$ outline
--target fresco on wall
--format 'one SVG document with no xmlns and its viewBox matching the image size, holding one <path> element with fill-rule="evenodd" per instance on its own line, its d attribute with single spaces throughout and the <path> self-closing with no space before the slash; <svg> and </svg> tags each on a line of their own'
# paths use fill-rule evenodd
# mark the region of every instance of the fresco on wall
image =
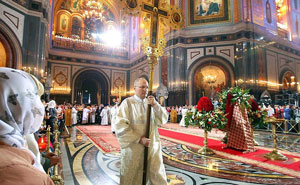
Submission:
<svg viewBox="0 0 300 185">
<path fill-rule="evenodd" d="M 189 22 L 191 25 L 203 23 L 208 23 L 212 22 L 225 21 L 229 20 L 229 1 L 227 0 L 190 0 L 189 3 L 189 11 L 190 13 L 189 18 L 190 18 Z"/>
<path fill-rule="evenodd" d="M 61 14 L 59 23 L 60 23 L 59 26 L 59 32 L 63 32 L 64 33 L 68 31 L 69 20 L 69 16 L 68 16 L 65 14 Z"/>
</svg>

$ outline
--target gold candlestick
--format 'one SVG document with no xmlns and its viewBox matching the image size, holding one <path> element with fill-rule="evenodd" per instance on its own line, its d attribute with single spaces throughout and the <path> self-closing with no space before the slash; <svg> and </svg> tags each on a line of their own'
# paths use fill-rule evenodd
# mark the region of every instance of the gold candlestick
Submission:
<svg viewBox="0 0 300 185">
<path fill-rule="evenodd" d="M 203 141 L 204 145 L 200 150 L 199 148 L 198 153 L 202 154 L 203 155 L 213 155 L 214 153 L 212 150 L 207 147 L 207 142 L 208 144 L 207 139 L 207 130 L 204 130 L 204 143 Z"/>
<path fill-rule="evenodd" d="M 272 132 L 274 147 L 273 151 L 269 153 L 265 154 L 265 156 L 264 157 L 271 160 L 279 160 L 283 161 L 288 159 L 287 157 L 280 153 L 277 149 L 277 142 L 276 127 L 277 123 L 282 123 L 282 121 L 286 122 L 285 121 L 284 119 L 277 119 L 275 120 L 271 120 L 268 122 L 272 124 Z"/>
</svg>

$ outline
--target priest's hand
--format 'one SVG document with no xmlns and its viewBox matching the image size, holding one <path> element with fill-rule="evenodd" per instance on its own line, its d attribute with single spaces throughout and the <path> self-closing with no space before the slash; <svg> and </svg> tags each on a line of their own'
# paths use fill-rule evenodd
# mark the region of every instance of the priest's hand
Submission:
<svg viewBox="0 0 300 185">
<path fill-rule="evenodd" d="M 155 106 L 157 102 L 156 101 L 154 96 L 148 96 L 146 101 L 148 102 L 146 103 L 152 105 L 150 106 Z"/>
<path fill-rule="evenodd" d="M 145 146 L 145 147 L 149 147 L 150 145 L 151 140 L 150 139 L 143 136 L 142 138 L 141 136 L 139 143 Z"/>
</svg>

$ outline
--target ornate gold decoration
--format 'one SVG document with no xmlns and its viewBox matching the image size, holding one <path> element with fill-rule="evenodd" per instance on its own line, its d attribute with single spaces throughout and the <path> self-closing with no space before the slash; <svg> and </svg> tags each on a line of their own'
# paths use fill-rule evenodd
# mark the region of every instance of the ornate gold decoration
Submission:
<svg viewBox="0 0 300 185">
<path fill-rule="evenodd" d="M 54 133 L 55 137 L 54 148 L 54 152 L 58 157 L 61 154 L 60 147 L 59 137 L 60 133 L 58 129 L 58 125 L 57 121 L 55 121 L 54 128 L 55 128 Z M 51 178 L 53 181 L 55 185 L 63 185 L 64 183 L 63 179 L 62 178 L 59 174 L 58 169 L 58 165 L 57 163 L 54 167 L 53 172 L 53 176 L 52 174 Z"/>
<path fill-rule="evenodd" d="M 167 178 L 169 183 L 167 184 L 170 185 L 175 185 L 184 184 L 185 182 L 182 178 L 178 178 L 178 176 L 174 174 L 167 174 Z"/>
<path fill-rule="evenodd" d="M 283 119 L 271 119 L 267 121 L 268 123 L 272 124 L 272 132 L 274 147 L 273 151 L 269 153 L 265 154 L 265 156 L 264 157 L 271 160 L 279 160 L 283 161 L 288 159 L 287 157 L 280 153 L 277 149 L 277 140 L 276 129 L 276 125 L 279 123 L 285 122 L 287 120 Z"/>
<path fill-rule="evenodd" d="M 169 20 L 170 26 L 174 29 L 179 29 L 183 28 L 185 22 L 184 21 L 184 16 L 182 10 L 180 8 L 173 6 L 172 7 L 171 5 L 170 10 L 169 16 L 170 16 Z"/>
<path fill-rule="evenodd" d="M 115 93 L 118 94 L 118 99 L 119 97 L 118 101 L 121 102 L 122 95 L 121 97 L 122 90 L 123 85 L 124 87 L 124 82 L 119 76 L 114 82 L 115 89 Z"/>
<path fill-rule="evenodd" d="M 142 40 L 142 46 L 143 46 L 142 48 L 147 57 L 149 57 L 153 55 L 154 56 L 158 58 L 163 55 L 164 51 L 164 49 L 166 46 L 166 40 L 163 38 L 159 39 L 159 41 L 157 45 L 157 47 L 151 47 L 150 44 L 150 37 L 144 37 Z"/>
<path fill-rule="evenodd" d="M 104 10 L 103 9 L 103 3 L 97 0 L 88 0 L 83 3 L 83 7 L 82 12 L 84 18 L 88 18 L 92 17 L 99 18 L 102 20 L 106 18 L 102 15 L 102 14 Z"/>
<path fill-rule="evenodd" d="M 121 8 L 124 12 L 125 14 L 132 15 L 134 16 L 139 15 L 139 14 L 141 10 L 141 0 L 120 0 L 121 2 Z"/>
<path fill-rule="evenodd" d="M 204 145 L 200 150 L 199 148 L 198 153 L 202 154 L 203 155 L 213 155 L 214 153 L 212 150 L 207 147 L 207 142 L 208 144 L 207 139 L 207 130 L 204 130 L 204 143 L 203 141 Z"/>
<path fill-rule="evenodd" d="M 61 86 L 63 84 L 67 81 L 67 77 L 64 73 L 63 75 L 63 72 L 61 71 L 57 74 L 56 75 L 54 78 L 55 82 Z"/>
</svg>

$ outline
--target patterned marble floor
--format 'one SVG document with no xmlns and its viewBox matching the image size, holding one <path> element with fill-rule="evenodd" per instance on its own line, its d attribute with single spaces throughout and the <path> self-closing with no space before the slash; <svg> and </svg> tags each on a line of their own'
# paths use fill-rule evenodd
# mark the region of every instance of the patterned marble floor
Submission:
<svg viewBox="0 0 300 185">
<path fill-rule="evenodd" d="M 209 157 L 200 155 L 194 149 L 187 146 L 162 139 L 164 161 L 168 178 L 169 184 L 180 185 L 186 184 L 187 185 L 239 185 L 262 184 L 300 184 L 300 179 L 295 178 L 247 164 L 226 159 L 220 156 L 214 155 Z M 66 185 L 117 185 L 119 181 L 119 174 L 120 160 L 119 153 L 106 154 L 101 152 L 86 136 L 73 127 L 70 129 L 71 137 L 65 138 L 62 142 L 64 181 Z M 299 153 L 300 149 L 300 136 L 293 136 L 279 135 L 279 147 L 285 150 Z M 272 147 L 273 140 L 268 133 L 260 132 L 255 134 L 255 139 L 261 146 Z M 186 132 L 198 132 L 200 131 L 191 129 Z M 220 134 L 216 134 L 214 138 L 221 138 Z M 182 129 L 175 125 L 173 129 Z"/>
</svg>

